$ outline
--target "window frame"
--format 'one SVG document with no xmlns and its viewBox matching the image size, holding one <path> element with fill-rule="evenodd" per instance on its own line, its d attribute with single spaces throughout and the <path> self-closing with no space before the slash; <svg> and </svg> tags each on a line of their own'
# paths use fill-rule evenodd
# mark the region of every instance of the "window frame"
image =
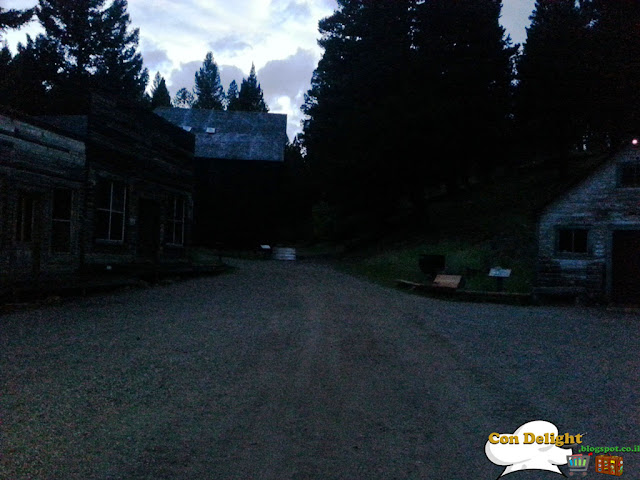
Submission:
<svg viewBox="0 0 640 480">
<path fill-rule="evenodd" d="M 555 230 L 555 251 L 557 256 L 576 257 L 587 257 L 591 255 L 590 242 L 591 237 L 590 233 L 591 229 L 590 227 L 568 225 L 570 226 L 557 226 Z M 576 242 L 575 235 L 577 231 L 584 232 L 586 236 L 585 241 L 585 251 L 575 251 L 575 246 Z M 572 250 L 561 250 L 561 238 L 562 232 L 571 232 L 571 240 Z"/>
<path fill-rule="evenodd" d="M 29 244 L 33 241 L 34 223 L 36 201 L 33 195 L 25 191 L 19 191 L 17 195 L 16 204 L 16 213 L 14 234 L 16 244 L 23 244 L 21 245 Z M 26 211 L 25 206 L 26 201 L 30 203 L 30 222 L 28 232 L 28 238 L 25 237 L 25 215 Z"/>
<path fill-rule="evenodd" d="M 187 197 L 184 195 L 176 194 L 170 196 L 169 209 L 169 214 L 167 217 L 167 223 L 169 228 L 167 230 L 167 236 L 166 245 L 174 247 L 184 247 L 185 241 L 185 227 L 186 219 Z M 178 225 L 180 225 L 180 242 L 176 242 L 176 230 Z M 178 201 L 181 200 L 182 208 L 181 215 L 178 217 Z"/>
<path fill-rule="evenodd" d="M 95 211 L 107 212 L 109 220 L 108 224 L 107 235 L 108 238 L 99 237 L 96 226 L 98 221 L 94 222 L 94 234 L 96 242 L 102 243 L 122 245 L 124 243 L 126 228 L 127 191 L 126 182 L 104 178 L 97 181 L 99 182 L 104 182 L 109 185 L 109 207 L 107 208 L 98 206 L 96 201 Z M 114 214 L 122 214 L 121 234 L 119 239 L 112 238 L 112 230 Z M 123 191 L 122 206 L 122 210 L 115 210 L 114 203 L 114 188 L 116 185 L 122 187 Z"/>
</svg>

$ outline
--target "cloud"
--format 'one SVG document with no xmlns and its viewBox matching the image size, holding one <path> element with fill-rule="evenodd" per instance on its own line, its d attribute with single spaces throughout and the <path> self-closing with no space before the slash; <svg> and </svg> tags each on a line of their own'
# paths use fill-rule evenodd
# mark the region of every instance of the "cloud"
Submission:
<svg viewBox="0 0 640 480">
<path fill-rule="evenodd" d="M 223 53 L 231 54 L 232 56 L 247 49 L 252 49 L 252 45 L 233 33 L 232 35 L 227 35 L 209 43 L 209 45 L 215 56 L 218 52 Z"/>
<path fill-rule="evenodd" d="M 303 19 L 305 20 L 311 17 L 312 13 L 309 5 L 305 2 L 297 2 L 291 1 L 287 6 L 283 12 L 290 17 L 298 19 Z"/>
<path fill-rule="evenodd" d="M 151 41 L 143 38 L 141 42 L 141 46 L 140 50 L 143 57 L 145 66 L 152 72 L 158 71 L 170 66 L 171 62 L 166 50 L 162 49 L 158 45 Z"/>
<path fill-rule="evenodd" d="M 305 22 L 312 17 L 312 12 L 308 3 L 304 1 L 288 0 L 272 0 L 271 7 L 271 17 L 275 23 L 279 24 L 291 19 L 298 22 Z"/>
<path fill-rule="evenodd" d="M 311 75 L 317 63 L 317 59 L 312 51 L 299 48 L 296 53 L 285 58 L 267 62 L 264 67 L 257 71 L 257 76 L 263 90 L 266 102 L 274 113 L 288 113 L 287 128 L 289 138 L 293 138 L 300 129 L 300 123 L 303 117 L 300 107 L 304 101 L 304 94 L 310 87 Z"/>
<path fill-rule="evenodd" d="M 185 63 L 180 63 L 180 66 L 172 71 L 167 80 L 169 90 L 172 96 L 180 89 L 184 87 L 190 90 L 193 88 L 195 81 L 195 73 L 202 65 L 202 60 L 198 61 L 193 61 Z"/>
<path fill-rule="evenodd" d="M 299 48 L 296 53 L 284 59 L 273 60 L 269 61 L 257 72 L 258 80 L 266 94 L 273 96 L 280 96 L 285 95 L 291 98 L 295 98 L 300 91 L 306 91 L 309 87 L 312 73 L 316 66 L 317 60 L 313 52 Z"/>
<path fill-rule="evenodd" d="M 243 78 L 246 76 L 243 71 L 239 67 L 232 65 L 220 65 L 219 68 L 221 83 L 226 92 L 232 80 L 235 80 L 239 88 Z"/>
</svg>

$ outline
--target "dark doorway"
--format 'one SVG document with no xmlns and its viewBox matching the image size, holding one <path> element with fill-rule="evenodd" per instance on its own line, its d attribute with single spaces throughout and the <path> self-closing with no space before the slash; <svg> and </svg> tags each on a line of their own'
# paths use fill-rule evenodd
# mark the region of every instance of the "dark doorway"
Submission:
<svg viewBox="0 0 640 480">
<path fill-rule="evenodd" d="M 612 298 L 616 303 L 631 304 L 640 304 L 640 230 L 621 230 L 613 232 L 612 253 Z"/>
<path fill-rule="evenodd" d="M 32 278 L 37 279 L 40 273 L 42 257 L 42 204 L 41 195 L 29 192 L 19 192 L 17 202 L 15 230 L 16 250 L 16 263 L 19 269 L 23 272 L 28 273 Z"/>
<path fill-rule="evenodd" d="M 138 256 L 148 260 L 157 261 L 159 256 L 160 236 L 160 214 L 161 210 L 158 202 L 146 199 L 139 199 L 138 224 Z"/>
</svg>

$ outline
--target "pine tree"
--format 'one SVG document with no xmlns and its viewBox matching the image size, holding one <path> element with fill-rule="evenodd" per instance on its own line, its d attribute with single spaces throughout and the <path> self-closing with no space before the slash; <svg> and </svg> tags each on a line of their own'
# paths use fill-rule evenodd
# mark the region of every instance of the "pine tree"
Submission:
<svg viewBox="0 0 640 480">
<path fill-rule="evenodd" d="M 171 98 L 168 89 L 167 90 L 165 79 L 157 72 L 153 82 L 151 93 L 151 108 L 154 109 L 160 107 L 171 107 Z"/>
<path fill-rule="evenodd" d="M 195 89 L 196 99 L 193 104 L 193 108 L 222 110 L 224 109 L 224 91 L 221 85 L 218 67 L 213 58 L 212 52 L 207 52 L 202 66 L 195 75 Z"/>
<path fill-rule="evenodd" d="M 424 114 L 423 124 L 411 133 L 414 142 L 427 134 L 431 152 L 438 158 L 447 160 L 436 165 L 437 176 L 444 176 L 449 188 L 455 188 L 461 183 L 466 183 L 472 174 L 486 175 L 505 150 L 505 133 L 511 128 L 508 121 L 511 108 L 511 82 L 513 71 L 513 59 L 517 49 L 511 43 L 499 21 L 501 6 L 501 0 L 431 0 L 417 4 L 414 41 L 415 63 L 418 83 L 412 94 L 418 111 Z"/>
<path fill-rule="evenodd" d="M 587 72 L 585 68 L 585 41 L 586 27 L 583 16 L 574 0 L 537 0 L 527 32 L 527 39 L 518 63 L 517 117 L 519 126 L 519 135 L 529 151 L 559 157 L 561 170 L 565 170 L 568 153 L 581 141 L 586 129 L 586 117 L 585 106 L 588 99 Z"/>
<path fill-rule="evenodd" d="M 34 8 L 24 10 L 8 9 L 0 7 L 0 41 L 2 41 L 2 34 L 8 29 L 15 29 L 20 27 L 30 21 L 35 12 Z"/>
<path fill-rule="evenodd" d="M 587 78 L 591 80 L 588 93 L 589 103 L 589 125 L 591 130 L 607 138 L 610 148 L 618 148 L 620 142 L 626 135 L 636 134 L 640 127 L 640 114 L 637 107 L 640 103 L 640 3 L 636 0 L 592 0 L 583 2 L 587 25 L 588 47 Z"/>
<path fill-rule="evenodd" d="M 183 87 L 177 92 L 174 98 L 173 102 L 173 106 L 179 108 L 192 108 L 195 101 L 194 95 L 187 89 Z"/>
<path fill-rule="evenodd" d="M 258 83 L 254 65 L 252 65 L 248 79 L 243 79 L 238 96 L 237 102 L 234 102 L 234 110 L 260 112 L 268 112 L 269 110 L 263 98 L 263 92 L 259 83 Z"/>
<path fill-rule="evenodd" d="M 26 44 L 18 43 L 17 52 L 8 65 L 8 74 L 2 83 L 6 82 L 8 95 L 6 103 L 17 109 L 30 113 L 36 114 L 42 112 L 45 107 L 48 92 L 54 87 L 52 80 L 57 78 L 59 72 L 62 68 L 62 61 L 55 46 L 42 35 L 38 35 L 34 40 L 28 34 Z"/>
<path fill-rule="evenodd" d="M 0 50 L 0 104 L 9 104 L 11 100 L 14 100 L 15 90 L 15 84 L 19 78 L 13 63 L 13 57 L 7 45 L 5 43 Z M 35 9 L 20 10 L 12 9 L 7 9 L 0 7 L 0 44 L 3 44 L 3 35 L 6 30 L 18 28 L 30 21 L 35 12 Z"/>
<path fill-rule="evenodd" d="M 129 31 L 130 17 L 127 11 L 127 0 L 115 0 L 102 12 L 101 33 L 97 40 L 101 48 L 101 54 L 97 61 L 97 69 L 94 79 L 94 84 L 99 85 L 135 100 L 140 100 L 143 96 L 149 80 L 148 70 L 143 66 L 143 59 L 141 53 L 137 51 L 139 40 L 139 28 Z"/>
<path fill-rule="evenodd" d="M 65 84 L 85 88 L 95 87 L 119 93 L 135 101 L 140 101 L 143 97 L 148 79 L 148 71 L 143 68 L 141 55 L 137 50 L 139 38 L 139 29 L 129 30 L 130 22 L 126 0 L 114 0 L 107 6 L 105 0 L 39 0 L 37 15 L 45 31 L 45 38 L 57 50 L 61 60 L 62 67 L 57 77 L 49 80 L 55 85 Z"/>
<path fill-rule="evenodd" d="M 231 111 L 235 111 L 239 110 L 238 99 L 238 87 L 236 81 L 232 80 L 229 86 L 226 96 L 226 110 Z"/>
<path fill-rule="evenodd" d="M 407 145 L 404 132 L 410 109 L 406 105 L 411 43 L 411 27 L 415 1 L 401 0 L 390 2 L 379 2 L 363 0 L 339 0 L 337 12 L 319 22 L 320 37 L 319 44 L 325 50 L 313 75 L 311 88 L 306 96 L 303 110 L 307 117 L 304 124 L 304 142 L 315 181 L 323 196 L 342 211 L 370 211 L 379 219 L 407 187 L 405 179 L 415 173 L 410 168 L 410 156 L 405 154 Z"/>
</svg>

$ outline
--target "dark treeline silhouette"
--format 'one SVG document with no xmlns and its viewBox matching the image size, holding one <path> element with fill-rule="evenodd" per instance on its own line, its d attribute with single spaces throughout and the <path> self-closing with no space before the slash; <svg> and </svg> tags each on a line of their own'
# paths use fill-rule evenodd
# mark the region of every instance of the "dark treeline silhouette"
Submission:
<svg viewBox="0 0 640 480">
<path fill-rule="evenodd" d="M 0 51 L 0 103 L 30 113 L 65 110 L 72 101 L 74 92 L 87 89 L 95 89 L 117 95 L 150 108 L 172 105 L 165 79 L 157 72 L 149 95 L 145 91 L 150 77 L 138 49 L 139 29 L 131 29 L 127 0 L 39 0 L 35 8 L 22 10 L 0 8 L 0 35 L 8 29 L 20 27 L 35 17 L 45 31 L 34 38 L 27 36 L 26 42 L 18 44 L 17 52 L 14 56 L 6 45 Z M 230 88 L 228 99 L 220 83 L 219 70 L 212 53 L 208 52 L 199 71 L 195 75 L 194 89 L 180 88 L 172 104 L 180 107 L 268 112 L 253 64 L 249 77 L 242 80 L 239 90 L 234 80 Z"/>
<path fill-rule="evenodd" d="M 138 52 L 139 30 L 130 28 L 127 0 L 115 0 L 108 3 L 104 0 L 39 0 L 34 12 L 45 32 L 33 38 L 28 36 L 25 44 L 20 44 L 14 57 L 5 46 L 0 57 L 0 68 L 3 80 L 0 86 L 0 102 L 30 113 L 45 111 L 47 106 L 64 104 L 70 102 L 69 93 L 83 89 L 97 88 L 140 103 L 149 101 L 144 92 L 148 82 L 148 72 L 143 66 L 142 55 Z M 28 10 L 21 20 L 30 18 Z M 9 23 L 4 27 L 12 27 L 17 25 Z"/>
<path fill-rule="evenodd" d="M 304 166 L 304 190 L 340 219 L 359 216 L 385 229 L 385 219 L 410 212 L 415 220 L 426 224 L 429 198 L 445 186 L 450 192 L 490 178 L 497 166 L 542 159 L 554 161 L 560 175 L 567 172 L 570 157 L 578 152 L 612 149 L 627 135 L 638 131 L 640 97 L 640 2 L 636 0 L 537 0 L 524 46 L 513 45 L 500 23 L 501 0 L 338 0 L 338 10 L 318 23 L 324 53 L 315 70 L 303 108 L 306 116 L 302 138 L 290 146 L 289 156 Z M 209 51 L 195 76 L 193 89 L 181 88 L 171 103 L 165 80 L 157 73 L 149 95 L 145 91 L 149 78 L 138 49 L 139 32 L 130 25 L 126 0 L 39 0 L 34 9 L 18 10 L 0 9 L 0 34 L 36 18 L 45 32 L 19 45 L 14 56 L 6 46 L 0 50 L 0 103 L 31 113 L 65 110 L 61 106 L 73 106 L 73 94 L 80 88 L 100 88 L 149 107 L 173 106 L 268 112 L 254 66 L 239 87 L 234 80 L 225 95 L 213 54 Z"/>
<path fill-rule="evenodd" d="M 635 0 L 585 0 L 578 2 L 571 0 L 538 0 L 528 30 L 527 40 L 518 62 L 519 89 L 516 99 L 516 114 L 521 139 L 533 152 L 557 158 L 560 171 L 566 170 L 568 155 L 577 150 L 592 150 L 616 148 L 623 137 L 637 132 L 640 79 L 639 61 L 640 47 L 640 3 Z"/>
<path fill-rule="evenodd" d="M 307 114 L 302 138 L 315 183 L 317 198 L 327 201 L 339 218 L 364 213 L 378 222 L 393 215 L 399 205 L 410 205 L 415 217 L 425 221 L 430 188 L 446 186 L 449 192 L 489 177 L 497 166 L 540 157 L 555 158 L 560 171 L 566 169 L 566 159 L 578 150 L 597 149 L 617 145 L 620 138 L 637 128 L 640 88 L 640 3 L 636 0 L 537 0 L 524 48 L 513 45 L 500 24 L 501 0 L 397 0 L 389 3 L 370 0 L 339 0 L 336 12 L 318 24 L 324 53 L 315 71 L 303 110 Z"/>
<path fill-rule="evenodd" d="M 239 89 L 236 80 L 232 80 L 226 95 L 221 84 L 218 66 L 213 57 L 212 52 L 208 52 L 199 71 L 195 75 L 195 85 L 192 91 L 184 87 L 177 91 L 172 104 L 177 107 L 188 108 L 199 108 L 219 110 L 261 112 L 269 112 L 268 107 L 264 100 L 262 88 L 258 82 L 254 65 L 252 64 L 250 73 L 248 78 L 244 78 Z"/>
</svg>

